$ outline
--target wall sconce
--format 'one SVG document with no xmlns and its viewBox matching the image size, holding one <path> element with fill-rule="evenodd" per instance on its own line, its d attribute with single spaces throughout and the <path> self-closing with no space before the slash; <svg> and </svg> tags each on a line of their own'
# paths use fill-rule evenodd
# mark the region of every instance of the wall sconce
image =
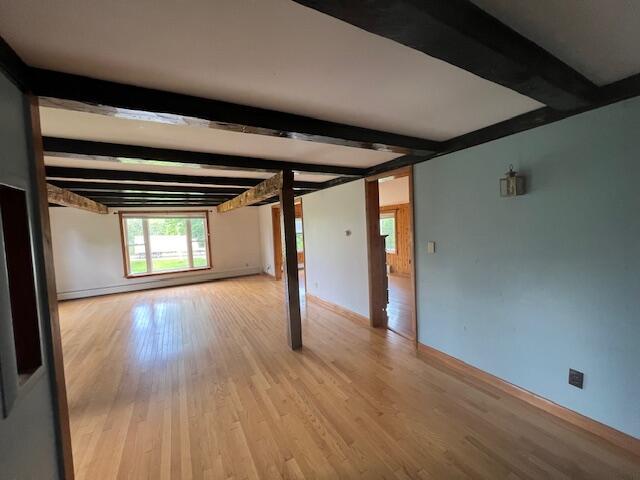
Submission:
<svg viewBox="0 0 640 480">
<path fill-rule="evenodd" d="M 512 197 L 522 195 L 525 193 L 525 177 L 513 170 L 513 165 L 510 165 L 509 170 L 504 177 L 500 179 L 500 197 Z"/>
</svg>

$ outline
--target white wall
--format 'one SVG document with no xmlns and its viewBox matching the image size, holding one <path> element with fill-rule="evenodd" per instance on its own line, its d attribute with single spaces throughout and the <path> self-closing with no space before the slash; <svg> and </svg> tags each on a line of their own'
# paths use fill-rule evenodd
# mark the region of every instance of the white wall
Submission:
<svg viewBox="0 0 640 480">
<path fill-rule="evenodd" d="M 367 252 L 364 179 L 305 195 L 302 200 L 303 209 L 307 288 L 308 293 L 368 317 L 369 313 L 368 271 Z M 347 229 L 352 234 L 346 235 Z"/>
<path fill-rule="evenodd" d="M 397 178 L 390 180 L 379 182 L 379 206 L 395 205 L 409 203 L 409 179 L 407 175 L 403 177 Z"/>
<path fill-rule="evenodd" d="M 261 263 L 261 271 L 270 275 L 275 275 L 274 264 L 273 230 L 272 223 L 272 205 L 264 205 L 257 208 L 259 217 L 260 235 Z"/>
<path fill-rule="evenodd" d="M 58 295 L 59 299 L 66 299 L 194 282 L 226 277 L 257 273 L 261 272 L 260 230 L 257 207 L 249 207 L 222 214 L 211 211 L 209 215 L 209 223 L 211 243 L 212 269 L 207 271 L 179 273 L 126 279 L 124 275 L 118 214 L 99 215 L 72 208 L 50 207 L 51 228 Z"/>
</svg>

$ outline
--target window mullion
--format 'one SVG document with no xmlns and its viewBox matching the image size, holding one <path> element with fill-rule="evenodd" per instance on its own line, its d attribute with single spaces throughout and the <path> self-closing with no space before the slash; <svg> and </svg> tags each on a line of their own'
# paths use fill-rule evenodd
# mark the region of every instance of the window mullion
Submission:
<svg viewBox="0 0 640 480">
<path fill-rule="evenodd" d="M 153 272 L 153 268 L 151 258 L 152 258 L 151 253 L 151 245 L 149 232 L 148 219 L 143 217 L 143 234 L 145 246 L 145 255 L 147 266 L 147 273 Z"/>
<path fill-rule="evenodd" d="M 191 219 L 187 217 L 186 222 L 186 230 L 187 250 L 188 256 L 189 268 L 194 268 L 193 252 L 192 245 Z"/>
</svg>

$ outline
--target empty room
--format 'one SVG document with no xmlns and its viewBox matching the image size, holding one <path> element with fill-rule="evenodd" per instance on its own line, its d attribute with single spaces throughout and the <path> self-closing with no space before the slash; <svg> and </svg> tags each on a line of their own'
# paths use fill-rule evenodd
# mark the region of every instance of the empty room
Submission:
<svg viewBox="0 0 640 480">
<path fill-rule="evenodd" d="M 295 0 L 0 1 L 0 480 L 249 479 L 640 479 L 640 135 L 640 6 L 630 0 L 397 0 L 381 1 Z"/>
</svg>

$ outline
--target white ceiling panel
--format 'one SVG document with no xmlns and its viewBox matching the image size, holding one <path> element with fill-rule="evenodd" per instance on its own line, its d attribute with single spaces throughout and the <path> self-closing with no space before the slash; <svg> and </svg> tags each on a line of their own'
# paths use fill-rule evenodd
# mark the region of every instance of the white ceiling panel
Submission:
<svg viewBox="0 0 640 480">
<path fill-rule="evenodd" d="M 156 147 L 254 157 L 296 162 L 361 167 L 368 167 L 399 157 L 397 153 L 385 152 L 260 135 L 241 133 L 196 126 L 177 125 L 126 119 L 91 113 L 40 107 L 42 135 L 48 136 Z"/>
<path fill-rule="evenodd" d="M 599 85 L 604 85 L 640 73 L 640 1 L 634 0 L 471 0 L 478 6 L 537 44 Z"/>
<path fill-rule="evenodd" d="M 103 79 L 173 91 L 299 114 L 332 121 L 436 140 L 444 140 L 512 117 L 540 107 L 538 102 L 417 51 L 362 30 L 287 0 L 194 0 L 187 2 L 148 0 L 79 1 L 65 0 L 1 0 L 0 31 L 9 44 L 31 65 Z"/>
<path fill-rule="evenodd" d="M 45 156 L 45 165 L 50 166 L 73 168 L 89 168 L 105 170 L 130 171 L 155 173 L 185 175 L 265 179 L 271 177 L 275 173 L 241 170 L 219 169 L 198 165 L 186 166 L 177 166 L 165 165 L 169 162 L 158 162 L 130 163 L 126 158 L 119 161 L 102 160 L 91 158 L 71 158 L 63 156 Z M 300 181 L 322 182 L 336 178 L 334 175 L 299 173 L 295 171 L 295 180 Z"/>
</svg>

